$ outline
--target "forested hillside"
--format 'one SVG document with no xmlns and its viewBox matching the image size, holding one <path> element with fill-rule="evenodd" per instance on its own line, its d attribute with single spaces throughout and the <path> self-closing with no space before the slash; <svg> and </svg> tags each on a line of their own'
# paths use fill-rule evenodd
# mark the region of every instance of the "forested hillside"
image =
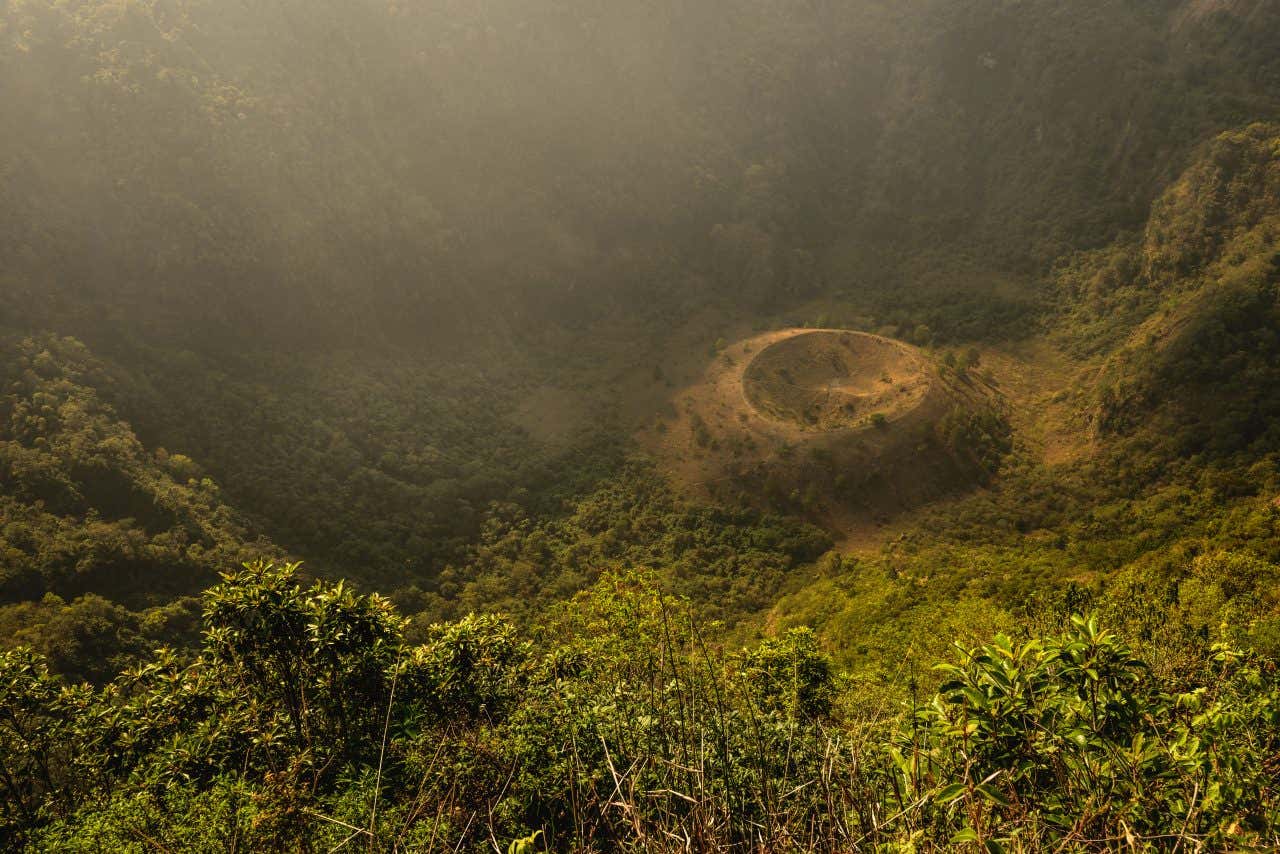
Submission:
<svg viewBox="0 0 1280 854">
<path fill-rule="evenodd" d="M 531 320 L 577 325 L 610 309 L 634 312 L 715 293 L 753 309 L 826 288 L 873 288 L 905 263 L 911 276 L 1033 270 L 1075 247 L 1106 244 L 1117 228 L 1139 226 L 1149 203 L 1211 133 L 1275 114 L 1280 66 L 1271 36 L 1280 13 L 1266 0 L 1223 3 L 1090 0 L 1067 9 L 1050 2 L 787 4 L 579 3 L 395 4 L 349 0 L 229 8 L 205 2 L 9 2 L 0 25 L 0 99 L 9 129 L 0 152 L 8 311 L 97 331 L 126 329 L 213 346 L 271 335 L 283 345 L 314 335 L 361 343 L 370 335 L 447 342 L 489 334 L 540 337 Z"/>
<path fill-rule="evenodd" d="M 857 0 L 850 2 L 315 0 L 236 5 L 195 0 L 7 0 L 0 13 L 0 850 L 45 851 L 883 851 L 1269 850 L 1280 843 L 1280 8 L 1274 0 Z M 818 333 L 827 344 L 765 359 L 758 343 Z M 851 378 L 874 340 L 895 356 Z"/>
</svg>

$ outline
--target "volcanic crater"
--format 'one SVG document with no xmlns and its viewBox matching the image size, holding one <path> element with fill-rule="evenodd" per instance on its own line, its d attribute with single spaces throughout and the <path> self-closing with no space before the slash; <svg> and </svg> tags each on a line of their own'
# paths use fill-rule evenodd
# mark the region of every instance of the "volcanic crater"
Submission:
<svg viewBox="0 0 1280 854">
<path fill-rule="evenodd" d="M 970 455 L 952 444 L 953 424 L 967 423 L 971 414 L 1001 409 L 996 390 L 968 375 L 944 374 L 926 353 L 906 343 L 868 333 L 848 330 L 790 328 L 765 333 L 730 344 L 715 355 L 700 378 L 673 394 L 668 411 L 640 433 L 641 443 L 651 450 L 661 469 L 693 493 L 803 514 L 829 527 L 847 531 L 861 519 L 884 519 L 896 512 L 972 485 L 977 477 Z"/>
<path fill-rule="evenodd" d="M 888 421 L 918 406 L 929 389 L 929 372 L 922 358 L 903 344 L 882 337 L 859 332 L 836 330 L 814 330 L 786 337 L 766 346 L 747 364 L 741 379 L 743 396 L 757 414 L 794 425 L 805 431 L 822 432 L 854 428 Z"/>
</svg>

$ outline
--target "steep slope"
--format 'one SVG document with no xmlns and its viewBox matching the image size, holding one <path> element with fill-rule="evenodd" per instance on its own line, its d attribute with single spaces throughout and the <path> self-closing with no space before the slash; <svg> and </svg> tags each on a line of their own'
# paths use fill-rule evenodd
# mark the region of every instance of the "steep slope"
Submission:
<svg viewBox="0 0 1280 854">
<path fill-rule="evenodd" d="M 1108 361 L 1099 380 L 1097 424 L 1103 431 L 1129 434 L 1144 426 L 1164 435 L 1177 455 L 1206 453 L 1213 457 L 1235 454 L 1261 455 L 1279 450 L 1280 384 L 1280 126 L 1259 124 L 1215 138 L 1201 159 L 1157 203 L 1136 258 L 1137 276 L 1104 301 L 1113 301 L 1135 293 L 1152 303 L 1152 311 Z"/>
<path fill-rule="evenodd" d="M 199 464 L 184 455 L 143 447 L 131 429 L 100 396 L 96 388 L 112 382 L 101 365 L 75 340 L 50 336 L 6 342 L 0 369 L 3 396 L 0 400 L 0 601 L 38 598 L 48 590 L 67 597 L 93 592 L 130 605 L 160 604 L 179 595 L 198 592 L 217 578 L 218 571 L 256 557 L 279 554 L 273 547 L 252 537 L 236 513 L 223 502 L 217 484 L 202 475 Z"/>
</svg>

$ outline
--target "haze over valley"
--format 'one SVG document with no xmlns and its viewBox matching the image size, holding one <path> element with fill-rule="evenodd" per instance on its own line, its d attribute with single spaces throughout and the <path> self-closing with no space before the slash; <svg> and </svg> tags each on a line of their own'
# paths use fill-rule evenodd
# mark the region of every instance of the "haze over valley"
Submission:
<svg viewBox="0 0 1280 854">
<path fill-rule="evenodd" d="M 0 850 L 706 852 L 1261 850 L 1280 847 L 1280 7 L 1275 0 L 732 0 L 472 0 L 276 0 L 6 0 L 0 32 Z"/>
</svg>

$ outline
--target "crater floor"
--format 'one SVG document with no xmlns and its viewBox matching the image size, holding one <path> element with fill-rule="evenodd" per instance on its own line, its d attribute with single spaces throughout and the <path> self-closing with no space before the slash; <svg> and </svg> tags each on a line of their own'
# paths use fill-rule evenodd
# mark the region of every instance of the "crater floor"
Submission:
<svg viewBox="0 0 1280 854">
<path fill-rule="evenodd" d="M 889 420 L 917 406 L 928 391 L 929 375 L 920 357 L 903 345 L 875 335 L 841 330 L 812 330 L 798 333 L 769 344 L 748 363 L 741 377 L 743 397 L 758 414 L 809 431 L 826 431 L 856 428 L 882 419 Z"/>
</svg>

